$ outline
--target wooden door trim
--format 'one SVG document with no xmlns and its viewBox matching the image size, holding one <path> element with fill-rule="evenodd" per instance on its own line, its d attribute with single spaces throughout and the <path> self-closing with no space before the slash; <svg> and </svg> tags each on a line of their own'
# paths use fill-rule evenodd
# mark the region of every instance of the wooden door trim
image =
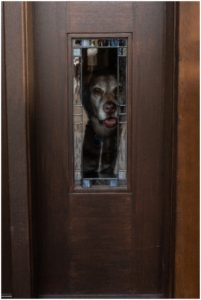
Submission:
<svg viewBox="0 0 201 300">
<path fill-rule="evenodd" d="M 32 69 L 30 57 L 31 53 L 31 46 L 30 42 L 31 32 L 31 4 L 24 2 L 19 2 L 13 3 L 3 2 L 3 19 L 4 25 L 3 29 L 5 62 L 5 70 L 3 75 L 5 78 L 5 92 L 7 132 L 8 166 L 9 195 L 10 207 L 11 256 L 12 264 L 12 297 L 22 297 L 29 298 L 32 294 L 32 250 L 31 227 L 32 223 L 31 212 L 31 195 L 30 164 L 29 127 L 28 113 L 29 107 L 33 93 L 32 86 Z"/>
<path fill-rule="evenodd" d="M 127 38 L 128 42 L 127 52 L 127 107 L 128 111 L 127 130 L 127 167 L 127 183 L 125 187 L 107 188 L 97 188 L 89 189 L 81 187 L 76 187 L 74 184 L 74 175 L 69 177 L 69 193 L 86 193 L 96 193 L 111 194 L 116 192 L 120 193 L 127 192 L 128 195 L 131 190 L 131 171 L 132 162 L 131 147 L 132 143 L 131 126 L 131 113 L 130 115 L 132 104 L 132 72 L 131 68 L 132 64 L 132 47 L 133 37 L 132 33 L 115 33 L 109 32 L 111 33 L 72 33 L 67 34 L 67 48 L 68 52 L 67 55 L 69 63 L 67 73 L 68 99 L 70 100 L 68 104 L 68 135 L 70 138 L 70 144 L 74 146 L 73 137 L 73 107 L 72 103 L 73 95 L 73 77 L 68 74 L 73 74 L 72 39 L 81 38 L 89 39 L 92 38 Z M 68 166 L 69 174 L 74 174 L 74 148 L 73 146 L 69 148 L 68 159 Z"/>
<path fill-rule="evenodd" d="M 174 294 L 174 290 L 175 248 L 175 223 L 176 215 L 175 217 L 176 197 L 176 175 L 177 155 L 176 157 L 177 149 L 177 104 L 178 82 L 177 78 L 178 72 L 178 3 L 168 3 L 166 9 L 166 23 L 164 35 L 166 36 L 166 41 L 165 45 L 166 51 L 165 67 L 166 71 L 165 80 L 166 84 L 165 89 L 165 102 L 169 103 L 166 107 L 166 112 L 164 137 L 167 136 L 165 142 L 169 141 L 167 145 L 167 150 L 163 159 L 168 162 L 164 166 L 164 173 L 168 174 L 169 181 L 164 186 L 164 197 L 163 218 L 165 219 L 164 226 L 164 234 L 168 236 L 168 243 L 166 239 L 163 244 L 163 254 L 165 258 L 163 262 L 167 267 L 167 272 L 164 272 L 163 277 L 163 288 L 165 296 L 172 298 Z M 167 286 L 164 282 L 168 282 Z M 168 161 L 167 157 L 171 159 Z"/>
<path fill-rule="evenodd" d="M 179 6 L 178 31 L 179 29 L 178 44 L 179 59 L 178 66 L 178 106 L 177 115 L 178 119 L 177 128 L 177 168 L 176 172 L 177 177 L 176 188 L 176 219 L 175 261 L 174 298 L 199 298 L 199 2 L 185 2 L 181 1 Z"/>
</svg>

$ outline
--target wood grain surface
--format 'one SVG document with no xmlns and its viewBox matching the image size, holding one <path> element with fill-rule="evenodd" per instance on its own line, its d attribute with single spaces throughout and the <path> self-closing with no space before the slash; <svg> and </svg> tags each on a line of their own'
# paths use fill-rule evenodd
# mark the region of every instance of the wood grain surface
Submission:
<svg viewBox="0 0 201 300">
<path fill-rule="evenodd" d="M 180 298 L 199 298 L 199 3 L 188 3 L 180 2 L 179 15 L 179 71 L 178 94 L 178 139 L 177 188 L 176 233 L 176 251 L 175 274 L 175 297 Z"/>
<path fill-rule="evenodd" d="M 34 108 L 35 119 L 34 124 L 35 139 L 33 143 L 35 172 L 35 208 L 34 215 L 37 220 L 37 249 L 38 253 L 37 292 L 40 296 L 51 295 L 130 294 L 167 295 L 169 264 L 168 260 L 169 252 L 165 249 L 169 249 L 171 209 L 171 186 L 172 174 L 168 170 L 172 165 L 172 152 L 173 94 L 168 92 L 171 87 L 173 72 L 171 55 L 174 26 L 166 28 L 171 12 L 174 16 L 174 4 L 168 5 L 170 12 L 168 16 L 166 3 L 123 3 L 117 7 L 116 3 L 107 4 L 93 3 L 67 3 L 33 3 L 35 70 L 36 94 Z M 131 79 L 129 85 L 131 92 L 129 118 L 129 133 L 130 153 L 128 158 L 131 183 L 129 193 L 116 191 L 104 193 L 76 192 L 69 186 L 73 173 L 72 165 L 68 163 L 68 156 L 72 157 L 72 127 L 69 121 L 71 101 L 69 82 L 72 74 L 67 54 L 67 33 L 87 35 L 91 34 L 101 36 L 101 32 L 110 36 L 130 32 L 132 36 L 129 55 Z M 111 19 L 111 10 L 115 16 Z M 122 14 L 128 17 L 122 19 Z M 162 213 L 165 207 L 166 213 Z"/>
<path fill-rule="evenodd" d="M 26 39 L 26 27 L 27 5 L 23 2 L 14 3 L 3 3 L 4 14 L 5 44 L 5 97 L 7 113 L 6 117 L 7 127 L 7 135 L 8 179 L 9 190 L 10 212 L 11 251 L 12 271 L 12 295 L 16 297 L 30 297 L 32 292 L 32 261 L 31 254 L 32 250 L 31 237 L 30 192 L 30 181 L 29 172 L 30 168 L 29 161 L 29 144 L 27 138 L 28 134 L 27 119 L 27 103 L 29 102 L 28 91 L 28 79 L 26 53 L 27 42 Z"/>
<path fill-rule="evenodd" d="M 2 37 L 3 35 L 2 42 L 2 95 L 1 110 L 2 108 L 1 114 L 2 120 L 1 118 L 2 124 L 2 150 L 1 154 L 2 164 L 2 182 L 1 180 L 2 188 L 2 207 L 1 205 L 2 213 L 2 232 L 1 230 L 2 236 L 2 246 L 1 250 L 2 256 L 2 296 L 12 296 L 12 277 L 11 279 L 12 272 L 11 249 L 11 243 L 10 220 L 10 214 L 9 191 L 9 183 L 8 160 L 8 147 L 7 124 L 7 118 L 6 95 L 6 82 L 5 73 L 6 69 L 5 62 L 5 34 L 4 11 L 2 6 Z"/>
<path fill-rule="evenodd" d="M 199 216 L 198 203 L 198 115 L 199 83 L 198 54 L 199 36 L 198 31 L 199 3 L 179 3 L 179 23 L 177 23 L 177 5 L 167 2 L 126 2 L 121 3 L 61 2 L 4 3 L 5 62 L 3 71 L 5 76 L 3 110 L 7 112 L 3 119 L 4 128 L 3 135 L 4 174 L 3 189 L 4 195 L 5 225 L 10 226 L 11 238 L 11 255 L 9 255 L 9 235 L 4 243 L 7 250 L 13 274 L 8 269 L 3 281 L 5 294 L 10 291 L 12 278 L 12 297 L 32 297 L 102 296 L 165 297 L 173 296 L 173 281 L 175 297 L 198 297 L 199 290 L 198 275 L 198 220 Z M 125 35 L 130 37 L 129 64 L 129 153 L 128 157 L 129 173 L 129 189 L 124 191 L 75 192 L 72 185 L 73 170 L 68 158 L 72 153 L 72 131 L 69 114 L 72 98 L 69 93 L 71 73 L 68 52 L 68 34 L 84 36 L 92 35 Z M 179 65 L 178 104 L 177 108 L 177 63 L 176 59 L 177 25 L 179 30 Z M 176 157 L 175 152 L 177 109 L 178 109 L 177 193 L 175 198 Z M 174 252 L 174 220 L 176 206 L 176 252 Z M 174 253 L 176 255 L 174 270 Z"/>
</svg>

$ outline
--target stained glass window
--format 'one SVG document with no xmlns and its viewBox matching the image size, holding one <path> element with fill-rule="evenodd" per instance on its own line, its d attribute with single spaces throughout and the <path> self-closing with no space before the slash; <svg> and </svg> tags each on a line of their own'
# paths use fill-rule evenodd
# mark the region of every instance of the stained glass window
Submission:
<svg viewBox="0 0 201 300">
<path fill-rule="evenodd" d="M 90 188 L 102 186 L 112 188 L 127 186 L 127 38 L 85 39 L 81 39 L 73 39 L 72 53 L 74 70 L 73 79 L 73 91 L 74 159 L 74 182 L 76 187 Z"/>
</svg>

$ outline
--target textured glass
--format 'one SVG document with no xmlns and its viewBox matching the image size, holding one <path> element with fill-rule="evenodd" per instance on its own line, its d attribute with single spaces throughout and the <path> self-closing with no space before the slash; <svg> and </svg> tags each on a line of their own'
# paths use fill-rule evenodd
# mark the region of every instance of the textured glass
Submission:
<svg viewBox="0 0 201 300">
<path fill-rule="evenodd" d="M 76 187 L 90 188 L 91 189 L 99 187 L 117 188 L 127 185 L 127 38 L 121 38 L 83 39 L 73 39 L 72 45 L 73 63 L 74 68 L 73 81 L 73 102 L 74 148 L 74 182 Z"/>
</svg>

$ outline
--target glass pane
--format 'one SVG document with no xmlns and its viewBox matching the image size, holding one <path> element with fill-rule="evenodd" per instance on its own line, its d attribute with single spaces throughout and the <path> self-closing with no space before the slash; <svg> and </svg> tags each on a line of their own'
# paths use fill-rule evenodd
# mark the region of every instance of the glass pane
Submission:
<svg viewBox="0 0 201 300">
<path fill-rule="evenodd" d="M 107 39 L 73 39 L 72 48 L 74 69 L 73 80 L 73 111 L 74 133 L 74 178 L 75 186 L 87 188 L 107 187 L 109 188 L 127 186 L 127 38 Z"/>
</svg>

